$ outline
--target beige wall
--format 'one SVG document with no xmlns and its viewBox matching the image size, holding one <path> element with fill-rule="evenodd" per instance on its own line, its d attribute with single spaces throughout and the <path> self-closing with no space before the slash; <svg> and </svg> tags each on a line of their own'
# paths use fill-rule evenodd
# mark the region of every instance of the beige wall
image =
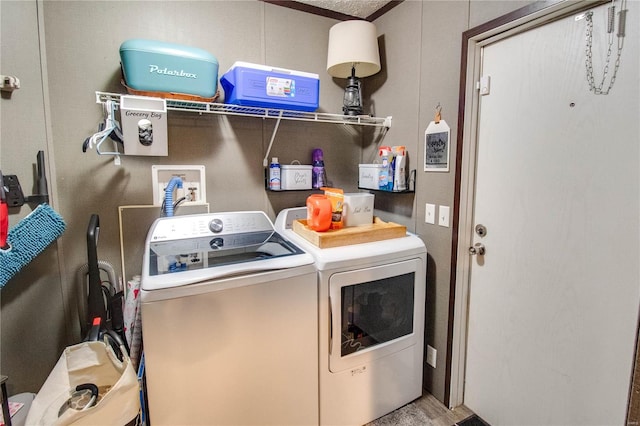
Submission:
<svg viewBox="0 0 640 426">
<path fill-rule="evenodd" d="M 54 243 L 0 290 L 0 372 L 9 376 L 8 391 L 37 390 L 57 360 L 59 350 L 68 342 L 65 296 L 61 285 L 58 264 L 60 251 Z M 0 100 L 0 168 L 5 175 L 17 175 L 26 196 L 33 193 L 33 167 L 38 150 L 48 152 L 47 135 L 38 43 L 37 11 L 35 2 L 0 2 L 0 74 L 18 76 L 23 87 L 9 97 L 4 94 Z M 33 209 L 26 205 L 20 208 L 10 208 L 10 227 L 14 226 Z"/>
<path fill-rule="evenodd" d="M 37 391 L 64 346 L 79 339 L 74 307 L 77 269 L 86 262 L 86 229 L 91 213 L 100 214 L 101 228 L 98 255 L 120 269 L 118 205 L 151 204 L 151 164 L 204 164 L 207 172 L 207 197 L 213 211 L 264 209 L 272 218 L 283 208 L 303 204 L 307 193 L 265 193 L 262 163 L 275 122 L 260 119 L 198 115 L 178 112 L 169 113 L 169 158 L 123 157 L 121 166 L 114 166 L 112 159 L 92 152 L 82 153 L 81 142 L 95 131 L 103 113 L 94 100 L 94 91 L 121 92 L 118 49 L 123 40 L 136 37 L 164 40 L 203 48 L 218 57 L 221 75 L 238 59 L 320 74 L 320 111 L 339 113 L 343 81 L 331 79 L 325 71 L 327 33 L 334 20 L 255 1 L 175 2 L 28 2 L 0 1 L 1 33 L 1 74 L 17 74 L 24 86 L 9 99 L 1 100 L 0 166 L 5 174 L 18 174 L 27 193 L 32 185 L 32 164 L 39 149 L 45 150 L 52 175 L 53 204 L 69 224 L 64 237 L 1 290 L 1 371 L 10 377 L 10 389 Z M 425 368 L 426 387 L 440 399 L 444 400 L 451 241 L 451 229 L 424 224 L 424 203 L 453 206 L 455 143 L 451 153 L 450 173 L 426 173 L 422 172 L 423 134 L 439 102 L 444 118 L 451 127 L 451 141 L 456 139 L 460 45 L 462 31 L 528 3 L 505 1 L 406 1 L 376 20 L 384 69 L 378 75 L 365 79 L 364 86 L 377 116 L 393 115 L 393 126 L 384 138 L 371 129 L 354 130 L 326 124 L 282 122 L 271 153 L 285 163 L 296 159 L 307 163 L 312 148 L 323 147 L 329 180 L 351 192 L 357 188 L 357 163 L 371 162 L 379 145 L 407 145 L 411 169 L 417 169 L 416 194 L 401 195 L 375 194 L 379 216 L 405 224 L 424 239 L 429 252 L 427 342 L 438 350 L 437 369 Z M 42 41 L 45 49 L 44 86 L 40 83 L 37 16 L 42 19 Z M 12 224 L 31 210 L 26 206 L 12 215 Z"/>
</svg>

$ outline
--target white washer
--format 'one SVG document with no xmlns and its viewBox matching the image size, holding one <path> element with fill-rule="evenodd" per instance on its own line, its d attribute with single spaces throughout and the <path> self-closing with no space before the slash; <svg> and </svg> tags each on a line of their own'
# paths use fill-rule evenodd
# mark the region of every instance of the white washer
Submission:
<svg viewBox="0 0 640 426">
<path fill-rule="evenodd" d="M 294 208 L 281 211 L 274 223 L 278 232 L 314 256 L 319 285 L 319 339 L 320 425 L 362 425 L 386 414 L 408 403 L 422 395 L 426 270 L 426 247 L 420 238 L 409 233 L 404 237 L 381 241 L 324 249 L 320 249 L 292 230 L 292 221 L 307 218 L 307 208 Z"/>
<path fill-rule="evenodd" d="M 143 340 L 145 356 L 148 405 L 150 424 L 291 425 L 318 424 L 318 383 L 317 276 L 312 257 L 274 231 L 272 223 L 263 212 L 230 212 L 163 218 L 156 220 L 149 231 L 145 247 L 141 297 Z"/>
</svg>

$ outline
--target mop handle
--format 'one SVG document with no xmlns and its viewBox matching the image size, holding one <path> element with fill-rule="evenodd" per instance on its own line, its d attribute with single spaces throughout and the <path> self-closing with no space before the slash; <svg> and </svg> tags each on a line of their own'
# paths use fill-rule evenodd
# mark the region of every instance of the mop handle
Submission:
<svg viewBox="0 0 640 426">
<path fill-rule="evenodd" d="M 4 201 L 0 201 L 0 249 L 5 249 L 5 250 L 9 248 L 7 244 L 8 226 L 8 206 Z"/>
<path fill-rule="evenodd" d="M 8 207 L 6 201 L 6 196 L 2 173 L 0 170 L 0 249 L 8 249 L 7 242 L 6 244 L 8 233 Z"/>
</svg>

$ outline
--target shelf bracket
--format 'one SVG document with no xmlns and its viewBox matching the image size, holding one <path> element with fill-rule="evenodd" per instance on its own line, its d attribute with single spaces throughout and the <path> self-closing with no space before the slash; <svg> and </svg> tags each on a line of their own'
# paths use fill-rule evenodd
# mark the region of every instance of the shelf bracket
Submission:
<svg viewBox="0 0 640 426">
<path fill-rule="evenodd" d="M 269 163 L 269 157 L 271 149 L 277 133 L 282 117 L 283 111 L 280 111 L 271 137 L 270 142 L 263 160 L 263 165 L 264 167 L 268 167 Z"/>
</svg>

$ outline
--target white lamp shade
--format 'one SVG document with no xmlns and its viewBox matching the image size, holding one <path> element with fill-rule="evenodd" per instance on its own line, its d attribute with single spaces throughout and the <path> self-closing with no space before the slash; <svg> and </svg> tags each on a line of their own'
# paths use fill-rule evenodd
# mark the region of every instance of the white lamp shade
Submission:
<svg viewBox="0 0 640 426">
<path fill-rule="evenodd" d="M 352 67 L 355 66 L 355 76 L 360 77 L 366 77 L 377 73 L 381 69 L 376 29 L 375 25 L 367 21 L 357 20 L 340 22 L 330 29 L 327 62 L 327 72 L 333 77 L 346 78 L 351 76 Z"/>
</svg>

